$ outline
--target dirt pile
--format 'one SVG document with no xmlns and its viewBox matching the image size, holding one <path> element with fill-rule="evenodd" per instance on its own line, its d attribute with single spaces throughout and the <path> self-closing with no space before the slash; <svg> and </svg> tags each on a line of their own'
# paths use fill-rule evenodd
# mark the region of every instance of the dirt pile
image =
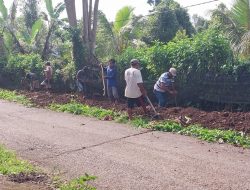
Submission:
<svg viewBox="0 0 250 190">
<path fill-rule="evenodd" d="M 245 132 L 250 134 L 250 112 L 243 112 L 209 111 L 209 112 L 201 110 L 191 107 L 184 108 L 180 107 L 173 107 L 169 108 L 166 108 L 158 110 L 161 115 L 166 119 L 176 119 L 180 117 L 187 117 L 191 119 L 190 122 L 192 124 L 200 124 L 205 127 L 210 128 L 227 129 L 231 129 Z M 85 99 L 75 94 L 65 94 L 42 92 L 44 91 L 36 92 L 30 92 L 22 91 L 21 93 L 28 97 L 32 102 L 41 107 L 45 107 L 52 103 L 56 103 L 63 104 L 68 103 L 74 100 L 78 102 L 92 106 L 95 106 L 109 109 L 113 109 L 117 111 L 126 111 L 126 103 L 125 101 L 117 105 L 112 104 L 106 99 L 97 95 L 94 99 Z M 136 109 L 137 114 L 141 114 L 141 109 Z"/>
</svg>

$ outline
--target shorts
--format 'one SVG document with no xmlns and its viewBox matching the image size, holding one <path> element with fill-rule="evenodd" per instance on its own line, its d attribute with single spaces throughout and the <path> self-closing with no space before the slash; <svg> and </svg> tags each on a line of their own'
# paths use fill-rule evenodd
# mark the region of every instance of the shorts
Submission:
<svg viewBox="0 0 250 190">
<path fill-rule="evenodd" d="M 132 109 L 133 107 L 134 109 L 134 104 L 135 104 L 139 107 L 143 105 L 144 103 L 144 99 L 142 95 L 141 97 L 135 98 L 127 98 L 127 107 Z"/>
</svg>

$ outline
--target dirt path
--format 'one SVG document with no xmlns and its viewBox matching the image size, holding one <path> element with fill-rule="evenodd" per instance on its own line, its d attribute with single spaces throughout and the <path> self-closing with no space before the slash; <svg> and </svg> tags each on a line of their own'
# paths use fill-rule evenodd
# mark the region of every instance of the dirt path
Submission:
<svg viewBox="0 0 250 190">
<path fill-rule="evenodd" d="M 73 178 L 86 173 L 99 177 L 95 182 L 95 186 L 99 189 L 110 190 L 139 190 L 164 190 L 168 189 L 175 190 L 199 190 L 216 190 L 214 189 L 227 190 L 231 189 L 240 190 L 250 190 L 250 150 L 246 150 L 228 145 L 210 144 L 188 137 L 168 133 L 152 132 L 145 130 L 134 129 L 126 125 L 118 124 L 113 122 L 101 121 L 91 118 L 76 116 L 70 114 L 58 113 L 46 110 L 33 108 L 28 108 L 12 103 L 0 101 L 0 143 L 5 144 L 8 148 L 16 150 L 19 155 L 24 158 L 32 161 L 51 171 L 59 171 L 64 172 L 64 176 L 68 178 Z"/>
</svg>

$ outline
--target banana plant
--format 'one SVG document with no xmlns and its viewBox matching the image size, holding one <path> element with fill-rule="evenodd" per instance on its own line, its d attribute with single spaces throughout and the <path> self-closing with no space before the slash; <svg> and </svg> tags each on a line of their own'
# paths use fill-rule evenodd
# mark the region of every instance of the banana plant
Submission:
<svg viewBox="0 0 250 190">
<path fill-rule="evenodd" d="M 3 0 L 0 0 L 0 14 L 1 12 L 0 21 L 0 26 L 2 30 L 2 34 L 3 36 L 4 32 L 8 32 L 11 36 L 13 39 L 14 45 L 15 43 L 18 49 L 21 53 L 25 53 L 25 51 L 23 47 L 21 45 L 18 38 L 17 37 L 15 33 L 15 28 L 14 23 L 16 16 L 18 1 L 16 0 L 14 0 L 10 9 L 10 11 L 9 13 L 5 5 Z"/>
<path fill-rule="evenodd" d="M 63 23 L 59 18 L 60 15 L 65 9 L 66 8 L 64 3 L 60 3 L 55 6 L 55 8 L 53 7 L 52 0 L 44 0 L 46 5 L 47 13 L 43 13 L 44 21 L 45 19 L 48 23 L 48 32 L 46 36 L 45 42 L 42 54 L 42 60 L 46 60 L 48 58 L 49 48 L 49 42 L 51 37 L 53 33 L 59 25 L 62 25 Z"/>
</svg>

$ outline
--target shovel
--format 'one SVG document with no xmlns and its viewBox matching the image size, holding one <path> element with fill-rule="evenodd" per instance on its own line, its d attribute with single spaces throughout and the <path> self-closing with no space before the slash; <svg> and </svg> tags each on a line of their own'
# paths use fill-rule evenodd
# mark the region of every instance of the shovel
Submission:
<svg viewBox="0 0 250 190">
<path fill-rule="evenodd" d="M 157 113 L 155 108 L 150 100 L 148 96 L 146 96 L 146 98 L 147 100 L 154 112 L 154 115 L 151 117 L 154 119 L 162 119 L 161 115 L 158 113 Z"/>
</svg>

